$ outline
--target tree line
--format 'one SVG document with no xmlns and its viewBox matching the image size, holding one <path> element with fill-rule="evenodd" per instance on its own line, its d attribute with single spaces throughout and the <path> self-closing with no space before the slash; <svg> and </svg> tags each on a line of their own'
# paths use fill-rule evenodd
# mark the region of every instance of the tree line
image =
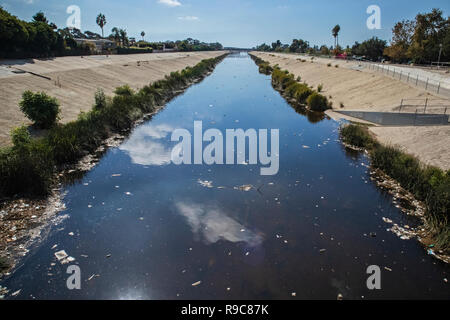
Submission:
<svg viewBox="0 0 450 320">
<path fill-rule="evenodd" d="M 176 49 L 180 51 L 195 51 L 220 50 L 224 47 L 219 43 L 206 43 L 190 38 L 184 40 L 161 42 L 145 42 L 145 31 L 140 32 L 142 40 L 135 42 L 134 38 L 129 38 L 126 30 L 118 27 L 112 27 L 110 36 L 104 37 L 104 29 L 107 23 L 105 15 L 101 13 L 97 16 L 96 21 L 101 30 L 101 35 L 95 32 L 89 31 L 84 31 L 74 28 L 59 28 L 47 19 L 43 12 L 39 12 L 35 14 L 30 22 L 24 21 L 11 14 L 0 6 L 0 58 L 37 58 L 72 55 L 87 55 L 93 53 L 95 50 L 94 44 L 86 42 L 84 43 L 77 43 L 76 39 L 85 39 L 92 40 L 107 39 L 115 42 L 118 47 L 123 47 L 126 51 L 131 45 L 135 45 L 136 49 L 145 48 L 162 49 L 163 47 L 167 48 Z M 131 50 L 130 52 L 139 52 L 139 50 Z"/>
<path fill-rule="evenodd" d="M 66 29 L 58 29 L 54 23 L 49 22 L 43 13 L 39 12 L 33 16 L 32 21 L 28 22 L 19 19 L 0 7 L 0 57 L 5 58 L 18 58 L 41 57 L 68 55 L 87 54 L 91 49 L 85 45 L 78 45 L 71 34 Z"/>
<path fill-rule="evenodd" d="M 366 40 L 361 43 L 355 41 L 354 46 L 343 48 L 339 45 L 339 33 L 342 29 L 338 24 L 331 30 L 331 34 L 334 38 L 334 46 L 327 47 L 326 45 L 318 46 L 310 46 L 309 42 L 302 39 L 293 39 L 292 44 L 283 44 L 279 39 L 269 45 L 265 43 L 258 45 L 255 49 L 259 51 L 297 53 L 319 54 L 326 55 L 336 55 L 343 54 L 363 57 L 368 60 L 377 61 L 384 59 L 389 59 L 395 62 L 406 63 L 427 64 L 438 61 L 450 61 L 450 17 L 444 17 L 441 9 L 433 9 L 428 13 L 419 13 L 414 20 L 404 20 L 395 24 L 392 30 L 392 39 L 389 45 L 386 41 L 376 37 Z"/>
<path fill-rule="evenodd" d="M 335 46 L 326 47 L 326 45 L 318 46 L 316 45 L 310 46 L 308 41 L 301 39 L 293 39 L 292 44 L 283 44 L 279 39 L 270 46 L 264 43 L 256 47 L 256 50 L 260 51 L 273 52 L 298 53 L 306 53 L 314 55 L 337 55 L 345 53 L 349 56 L 354 55 L 359 56 L 363 56 L 367 59 L 375 61 L 381 58 L 386 47 L 386 41 L 380 39 L 376 37 L 367 40 L 361 43 L 357 42 L 351 47 L 347 46 L 347 48 L 343 49 L 338 44 L 337 35 L 336 33 L 335 42 Z"/>
<path fill-rule="evenodd" d="M 430 13 L 418 14 L 414 20 L 404 20 L 396 23 L 392 31 L 393 35 L 390 47 L 386 48 L 384 54 L 389 57 L 394 61 L 403 62 L 411 61 L 415 63 L 425 63 L 436 62 L 439 57 L 439 53 L 441 53 L 440 61 L 450 61 L 450 17 L 443 17 L 443 11 L 438 9 L 433 9 Z"/>
<path fill-rule="evenodd" d="M 171 41 L 167 41 L 151 42 L 141 40 L 136 43 L 136 46 L 143 48 L 150 47 L 157 50 L 162 50 L 163 48 L 170 49 L 175 49 L 179 51 L 205 51 L 218 50 L 222 50 L 223 48 L 222 44 L 218 43 L 219 42 L 213 43 L 208 43 L 202 42 L 196 39 L 188 38 L 184 40 Z"/>
</svg>

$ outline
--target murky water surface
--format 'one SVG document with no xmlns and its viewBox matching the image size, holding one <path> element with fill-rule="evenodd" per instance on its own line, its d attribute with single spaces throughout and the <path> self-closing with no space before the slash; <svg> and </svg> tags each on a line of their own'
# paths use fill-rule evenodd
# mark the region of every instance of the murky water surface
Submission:
<svg viewBox="0 0 450 320">
<path fill-rule="evenodd" d="M 98 165 L 79 182 L 67 187 L 66 205 L 69 218 L 54 228 L 48 237 L 23 260 L 22 266 L 1 283 L 13 292 L 22 289 L 16 298 L 57 299 L 291 299 L 307 298 L 335 299 L 339 292 L 346 298 L 450 298 L 450 290 L 443 278 L 449 278 L 449 267 L 431 256 L 414 240 L 402 240 L 387 230 L 390 226 L 381 219 L 386 217 L 398 223 L 414 225 L 415 221 L 401 213 L 394 205 L 392 197 L 376 187 L 369 177 L 366 157 L 347 152 L 338 141 L 338 123 L 332 120 L 297 114 L 271 86 L 269 76 L 259 74 L 257 67 L 247 55 L 227 57 L 209 77 L 169 103 L 166 108 L 152 119 L 139 126 L 120 147 L 109 150 Z M 203 129 L 263 128 L 280 130 L 280 172 L 274 176 L 260 176 L 260 165 L 176 165 L 169 163 L 171 148 L 176 144 L 170 141 L 172 129 L 185 128 L 193 132 L 193 120 L 203 120 Z M 68 290 L 66 286 L 68 264 L 61 265 L 53 254 L 64 249 L 81 269 L 82 290 Z M 368 291 L 366 267 L 377 264 L 381 269 L 381 290 Z M 233 187 L 253 185 L 248 191 Z"/>
</svg>

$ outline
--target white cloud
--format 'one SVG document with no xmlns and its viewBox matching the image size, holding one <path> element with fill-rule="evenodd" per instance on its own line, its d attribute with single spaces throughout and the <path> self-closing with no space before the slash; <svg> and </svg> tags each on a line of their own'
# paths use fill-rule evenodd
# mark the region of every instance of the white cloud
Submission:
<svg viewBox="0 0 450 320">
<path fill-rule="evenodd" d="M 144 165 L 154 165 L 158 166 L 162 165 L 169 164 L 171 160 L 171 149 L 167 147 L 162 140 L 174 129 L 164 124 L 155 126 L 151 125 L 138 127 L 127 141 L 119 147 L 119 149 L 128 153 L 133 163 Z"/>
<path fill-rule="evenodd" d="M 191 228 L 192 232 L 198 236 L 201 235 L 203 239 L 207 244 L 214 243 L 220 240 L 224 240 L 232 242 L 245 242 L 250 246 L 258 246 L 263 241 L 262 236 L 244 227 L 242 224 L 226 215 L 220 208 L 210 207 L 202 205 L 180 202 L 176 203 L 177 211 L 184 217 Z"/>
<path fill-rule="evenodd" d="M 162 4 L 166 5 L 170 7 L 175 7 L 183 5 L 177 0 L 158 0 L 159 3 Z"/>
<path fill-rule="evenodd" d="M 181 16 L 177 18 L 180 20 L 191 21 L 195 21 L 200 19 L 196 16 Z"/>
</svg>

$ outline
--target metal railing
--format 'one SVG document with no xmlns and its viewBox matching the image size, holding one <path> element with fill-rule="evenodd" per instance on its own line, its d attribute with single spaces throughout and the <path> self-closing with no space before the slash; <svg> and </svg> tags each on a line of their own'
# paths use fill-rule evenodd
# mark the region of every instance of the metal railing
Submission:
<svg viewBox="0 0 450 320">
<path fill-rule="evenodd" d="M 399 80 L 415 86 L 419 88 L 422 88 L 426 91 L 444 96 L 450 97 L 450 89 L 446 88 L 441 81 L 436 80 L 429 77 L 421 76 L 413 72 L 407 72 L 403 70 L 399 70 L 399 67 L 394 66 L 371 63 L 365 63 L 366 67 L 370 70 L 376 71 Z"/>
<path fill-rule="evenodd" d="M 407 112 L 435 114 L 442 114 L 447 115 L 447 109 L 450 113 L 450 102 L 447 100 L 430 99 L 426 98 L 427 99 L 402 99 L 399 107 L 393 109 L 399 112 Z"/>
<path fill-rule="evenodd" d="M 450 68 L 450 62 L 431 62 L 431 68 L 434 69 L 446 69 Z"/>
</svg>

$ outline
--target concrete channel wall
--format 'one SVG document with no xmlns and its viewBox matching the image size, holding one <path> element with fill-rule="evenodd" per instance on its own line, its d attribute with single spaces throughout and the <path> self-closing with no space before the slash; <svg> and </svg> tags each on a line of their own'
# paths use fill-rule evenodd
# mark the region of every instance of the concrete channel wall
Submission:
<svg viewBox="0 0 450 320">
<path fill-rule="evenodd" d="M 386 126 L 410 126 L 433 125 L 449 125 L 449 115 L 441 114 L 432 114 L 410 113 L 377 112 L 351 111 L 335 111 L 345 115 L 364 120 L 374 123 Z"/>
</svg>

